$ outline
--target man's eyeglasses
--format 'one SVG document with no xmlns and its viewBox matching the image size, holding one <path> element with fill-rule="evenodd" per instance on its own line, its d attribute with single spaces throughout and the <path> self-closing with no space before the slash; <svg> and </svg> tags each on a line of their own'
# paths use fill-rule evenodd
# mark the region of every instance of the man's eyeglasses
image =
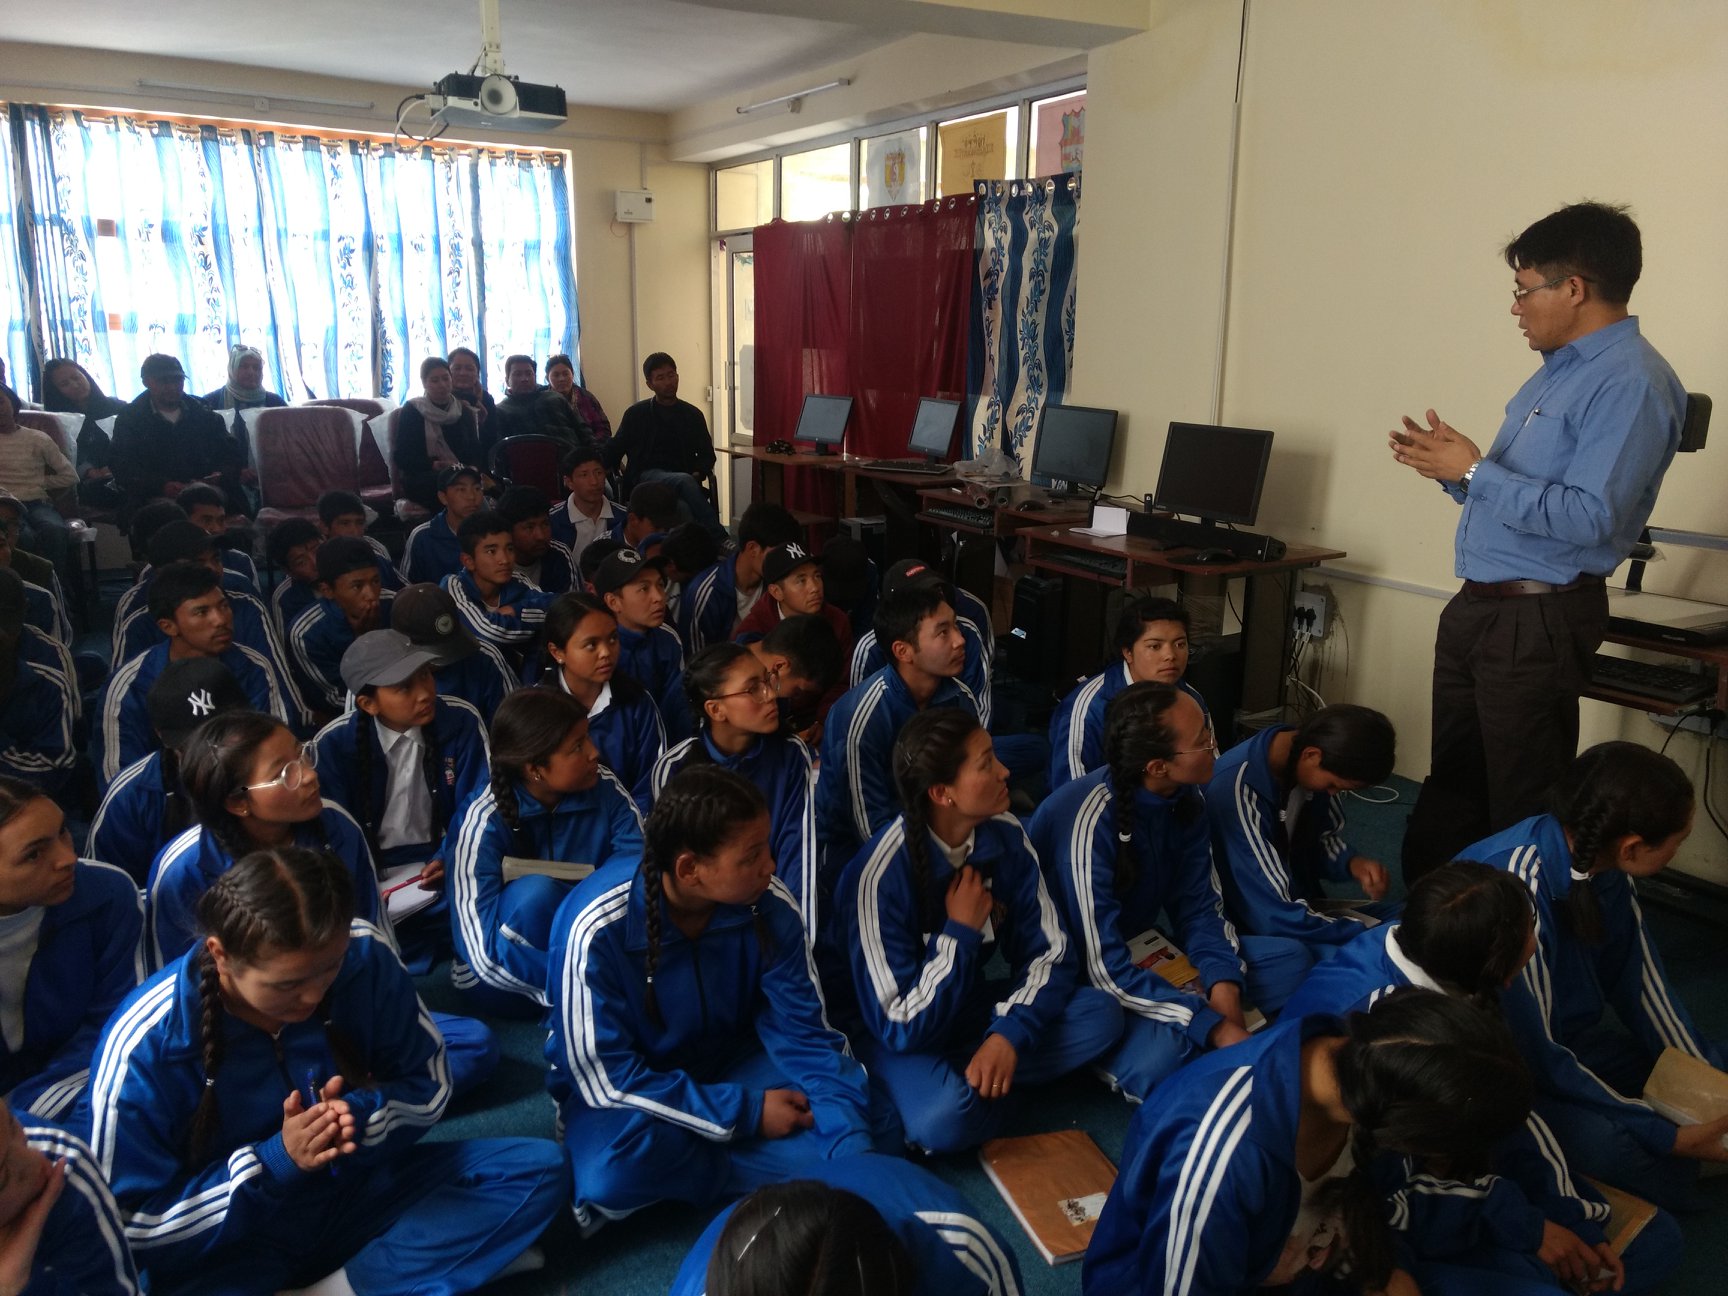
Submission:
<svg viewBox="0 0 1728 1296">
<path fill-rule="evenodd" d="M 1587 276 L 1574 273 L 1567 273 L 1533 286 L 1526 287 L 1517 285 L 1510 291 L 1514 302 L 1520 302 L 1533 293 L 1546 289 L 1554 288 L 1575 277 L 1585 282 L 1595 282 Z"/>
<path fill-rule="evenodd" d="M 294 791 L 301 787 L 306 777 L 314 768 L 314 743 L 308 742 L 302 744 L 295 758 L 286 763 L 276 777 L 264 783 L 245 786 L 243 790 L 248 792 L 268 790 L 279 787 L 289 791 Z"/>
</svg>

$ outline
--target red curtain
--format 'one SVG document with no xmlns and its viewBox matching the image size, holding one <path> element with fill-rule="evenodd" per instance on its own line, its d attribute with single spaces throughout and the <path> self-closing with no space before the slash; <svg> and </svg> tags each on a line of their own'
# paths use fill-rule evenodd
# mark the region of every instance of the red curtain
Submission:
<svg viewBox="0 0 1728 1296">
<path fill-rule="evenodd" d="M 838 219 L 795 223 L 779 221 L 755 228 L 753 244 L 755 284 L 755 439 L 758 444 L 793 436 L 806 393 L 847 394 L 850 390 L 851 272 L 852 226 Z M 789 507 L 832 514 L 838 484 L 830 472 L 791 470 L 786 473 L 785 500 Z"/>
</svg>

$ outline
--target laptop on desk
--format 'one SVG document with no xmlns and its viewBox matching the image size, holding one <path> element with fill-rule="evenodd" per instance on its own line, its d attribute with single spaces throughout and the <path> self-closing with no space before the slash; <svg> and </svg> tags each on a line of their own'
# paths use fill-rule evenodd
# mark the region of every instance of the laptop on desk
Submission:
<svg viewBox="0 0 1728 1296">
<path fill-rule="evenodd" d="M 1701 647 L 1728 643 L 1728 607 L 1689 599 L 1610 587 L 1608 593 L 1611 630 L 1624 634 L 1650 638 L 1683 645 Z"/>
</svg>

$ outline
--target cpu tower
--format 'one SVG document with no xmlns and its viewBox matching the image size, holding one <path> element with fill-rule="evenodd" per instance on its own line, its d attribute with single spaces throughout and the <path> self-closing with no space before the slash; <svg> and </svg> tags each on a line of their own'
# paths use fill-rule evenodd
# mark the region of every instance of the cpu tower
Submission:
<svg viewBox="0 0 1728 1296">
<path fill-rule="evenodd" d="M 1067 639 L 1064 621 L 1064 583 L 1060 578 L 1024 575 L 1015 583 L 1011 627 L 1006 643 L 1006 664 L 1014 676 L 1058 691 L 1071 681 L 1065 670 Z"/>
</svg>

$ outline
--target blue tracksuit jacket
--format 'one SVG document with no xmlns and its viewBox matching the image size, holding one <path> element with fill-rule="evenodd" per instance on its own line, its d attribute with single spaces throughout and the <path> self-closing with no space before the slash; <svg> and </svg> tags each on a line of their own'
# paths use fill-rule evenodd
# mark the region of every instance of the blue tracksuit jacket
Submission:
<svg viewBox="0 0 1728 1296">
<path fill-rule="evenodd" d="M 22 581 L 25 601 L 24 622 L 63 644 L 70 644 L 74 639 L 69 616 L 65 609 L 65 601 L 56 575 L 51 589 L 28 581 Z"/>
<path fill-rule="evenodd" d="M 1136 966 L 1127 943 L 1163 920 L 1169 936 L 1194 964 L 1204 985 L 1243 981 L 1243 969 L 1233 927 L 1224 916 L 1200 794 L 1193 789 L 1169 799 L 1141 789 L 1136 791 L 1132 849 L 1136 868 L 1134 885 L 1125 896 L 1116 890 L 1117 810 L 1108 770 L 1101 769 L 1067 785 L 1044 801 L 1029 823 L 1029 833 L 1068 931 L 1073 934 L 1087 981 L 1116 998 L 1124 1010 L 1170 1026 L 1202 1049 L 1221 1018 L 1203 998 L 1176 989 L 1154 971 Z"/>
<path fill-rule="evenodd" d="M 664 624 L 646 632 L 634 631 L 620 624 L 618 628 L 620 657 L 616 673 L 624 674 L 643 686 L 654 699 L 670 742 L 678 742 L 694 733 L 694 721 L 683 686 L 683 648 L 677 633 L 670 624 Z"/>
<path fill-rule="evenodd" d="M 1364 929 L 1353 917 L 1322 914 L 1307 902 L 1323 898 L 1304 883 L 1305 876 L 1349 881 L 1348 864 L 1356 853 L 1340 836 L 1345 822 L 1341 799 L 1325 793 L 1311 794 L 1291 836 L 1285 823 L 1285 801 L 1270 766 L 1267 751 L 1274 738 L 1290 726 L 1271 726 L 1220 756 L 1205 794 L 1215 859 L 1223 886 L 1229 915 L 1243 932 L 1268 936 L 1281 936 L 1318 944 L 1343 944 Z"/>
<path fill-rule="evenodd" d="M 134 1254 L 154 1279 L 194 1281 L 200 1265 L 230 1258 L 261 1238 L 315 1248 L 318 1209 L 340 1180 L 304 1173 L 290 1160 L 282 1141 L 283 1101 L 310 1074 L 320 1086 L 338 1070 L 323 1019 L 286 1024 L 277 1038 L 224 1013 L 225 1052 L 214 1080 L 220 1117 L 207 1162 L 186 1164 L 192 1121 L 205 1087 L 198 960 L 194 952 L 174 961 L 137 990 L 112 1019 L 97 1052 L 89 1098 L 91 1146 L 124 1214 Z M 342 1159 L 342 1175 L 366 1174 L 418 1139 L 442 1114 L 451 1092 L 443 1041 L 383 931 L 356 919 L 345 959 L 327 996 L 328 1020 L 372 1079 L 354 1078 L 343 1094 L 356 1120 L 358 1151 Z"/>
<path fill-rule="evenodd" d="M 646 896 L 640 868 L 623 859 L 590 876 L 565 898 L 554 921 L 547 988 L 553 1010 L 547 1046 L 548 1087 L 568 1124 L 585 1109 L 637 1112 L 716 1142 L 754 1139 L 761 1121 L 762 1092 L 713 1079 L 746 1054 L 765 1049 L 787 1085 L 807 1095 L 820 1134 L 841 1144 L 836 1154 L 869 1151 L 867 1076 L 826 1018 L 795 901 L 777 880 L 753 907 L 719 905 L 698 941 L 691 941 L 663 916 L 654 990 L 665 1025 L 656 1027 L 645 1008 Z M 766 941 L 759 939 L 756 916 L 765 919 Z"/>
<path fill-rule="evenodd" d="M 99 723 L 92 726 L 90 745 L 98 782 L 103 791 L 128 766 L 161 747 L 148 715 L 146 701 L 149 689 L 169 662 L 170 644 L 162 643 L 118 667 L 110 677 L 99 710 Z M 255 649 L 234 642 L 216 657 L 232 672 L 255 710 L 274 716 L 292 728 L 298 720 L 282 692 L 274 665 Z"/>
<path fill-rule="evenodd" d="M 145 564 L 132 585 L 122 592 L 117 600 L 112 624 L 111 641 L 114 660 L 122 660 L 133 653 L 122 654 L 123 645 L 120 634 L 126 622 L 137 613 L 147 609 L 149 590 L 154 572 L 153 567 Z M 223 551 L 224 567 L 220 580 L 223 589 L 232 598 L 259 598 L 254 569 L 249 568 L 252 573 L 236 570 L 229 561 L 235 551 Z"/>
<path fill-rule="evenodd" d="M 579 561 L 580 553 L 576 548 L 576 527 L 570 512 L 571 508 L 568 496 L 550 508 L 549 516 L 553 538 L 571 552 L 573 562 Z M 601 506 L 602 514 L 607 520 L 606 526 L 594 538 L 611 538 L 622 539 L 627 515 L 626 510 L 609 500 L 604 500 Z"/>
<path fill-rule="evenodd" d="M 272 592 L 270 606 L 278 633 L 286 643 L 288 631 L 298 617 L 319 598 L 314 585 L 301 583 L 284 577 L 278 581 Z M 364 539 L 373 549 L 382 589 L 390 594 L 400 591 L 406 584 L 391 559 L 387 549 L 376 539 L 368 536 Z"/>
<path fill-rule="evenodd" d="M 708 645 L 731 641 L 733 626 L 738 622 L 737 603 L 736 554 L 723 558 L 691 579 L 681 594 L 678 608 L 677 631 L 687 656 L 692 657 Z"/>
<path fill-rule="evenodd" d="M 358 637 L 340 606 L 333 600 L 320 597 L 295 620 L 289 631 L 289 645 L 296 682 L 306 703 L 315 710 L 340 713 L 347 707 L 348 691 L 341 678 L 340 663 L 342 656 Z M 389 629 L 394 595 L 386 590 L 381 597 L 377 629 Z"/>
<path fill-rule="evenodd" d="M 992 713 L 991 665 L 994 653 L 994 643 L 988 611 L 977 597 L 957 588 L 956 620 L 965 641 L 965 660 L 959 680 L 973 692 L 981 722 L 988 728 Z M 854 646 L 851 663 L 851 680 L 855 687 L 888 664 L 888 657 L 878 645 L 873 627 Z"/>
<path fill-rule="evenodd" d="M 65 1187 L 44 1224 L 24 1296 L 134 1296 L 141 1290 L 118 1208 L 87 1143 L 58 1126 L 25 1115 L 22 1126 L 27 1145 L 53 1162 L 66 1161 Z"/>
<path fill-rule="evenodd" d="M 851 984 L 834 992 L 837 1009 L 896 1053 L 945 1053 L 960 1013 L 984 977 L 984 968 L 998 944 L 1010 968 L 1009 991 L 995 1004 L 989 1032 L 1001 1034 L 1023 1057 L 1063 1011 L 1077 983 L 1067 940 L 1026 832 L 1012 815 L 1002 814 L 979 825 L 966 863 L 980 871 L 997 904 L 984 932 L 945 918 L 944 895 L 954 870 L 936 838 L 928 841 L 929 874 L 923 914 L 919 911 L 902 818 L 895 818 L 859 851 L 837 881 L 825 963 Z"/>
<path fill-rule="evenodd" d="M 80 860 L 75 866 L 74 892 L 66 902 L 44 908 L 36 946 L 22 989 L 8 987 L 23 999 L 24 1038 L 15 1052 L 0 1039 L 0 1090 L 16 1116 L 27 1122 L 31 1116 L 64 1122 L 85 1088 L 91 1058 L 98 1035 L 112 1013 L 142 978 L 142 906 L 136 886 L 121 870 L 102 863 Z"/>
<path fill-rule="evenodd" d="M 71 775 L 76 759 L 73 730 L 81 708 L 76 675 L 65 646 L 31 625 L 23 625 L 17 651 L 15 673 L 10 691 L 0 704 L 0 773 L 21 779 L 48 792 L 57 791 Z"/>
<path fill-rule="evenodd" d="M 816 792 L 817 837 L 827 851 L 825 870 L 837 870 L 845 865 L 861 844 L 900 813 L 892 778 L 890 754 L 899 731 L 920 709 L 894 667 L 884 667 L 844 694 L 833 706 L 825 723 L 821 744 L 821 759 Z M 941 683 L 928 706 L 954 706 L 978 716 L 977 697 L 961 679 Z"/>
<path fill-rule="evenodd" d="M 162 781 L 162 753 L 158 750 L 128 766 L 109 786 L 89 830 L 86 855 L 124 870 L 140 888 L 147 883 L 150 867 L 159 851 L 179 830 L 168 832 L 165 828 L 166 794 Z M 188 806 L 186 822 L 190 822 L 191 812 Z"/>
<path fill-rule="evenodd" d="M 462 571 L 460 544 L 445 512 L 441 510 L 426 522 L 414 528 L 406 542 L 401 570 L 408 583 L 440 583 L 445 577 Z"/>
<path fill-rule="evenodd" d="M 322 799 L 345 810 L 364 829 L 369 823 L 374 833 L 386 806 L 388 766 L 373 719 L 369 736 L 372 760 L 368 787 L 361 789 L 358 753 L 361 712 L 348 711 L 325 726 L 315 739 L 315 757 Z M 438 755 L 433 793 L 437 819 L 449 828 L 461 807 L 486 789 L 490 776 L 489 749 L 479 713 L 464 700 L 440 697 L 436 700 L 431 739 Z M 421 863 L 447 854 L 448 835 L 441 835 L 436 842 L 399 845 L 379 854 L 378 866 L 385 869 L 409 862 Z"/>
<path fill-rule="evenodd" d="M 546 611 L 554 597 L 522 578 L 513 578 L 499 593 L 496 608 L 489 606 L 467 571 L 460 570 L 439 582 L 453 599 L 458 613 L 471 634 L 480 642 L 489 643 L 507 652 L 520 652 L 528 647 L 543 630 Z M 511 609 L 507 615 L 500 609 Z"/>
<path fill-rule="evenodd" d="M 152 866 L 146 893 L 146 961 L 152 969 L 161 969 L 196 945 L 199 929 L 195 911 L 200 896 L 235 863 L 225 847 L 203 827 L 194 825 L 163 848 Z M 357 915 L 370 923 L 386 925 L 375 868 L 361 829 L 345 809 L 327 802 L 318 818 L 295 827 L 293 845 L 330 850 L 349 866 L 353 879 Z"/>
<path fill-rule="evenodd" d="M 457 987 L 468 988 L 477 982 L 546 1002 L 547 953 L 505 922 L 507 884 L 503 880 L 503 858 L 521 853 L 489 787 L 462 809 L 447 838 L 453 844 L 446 860 L 455 951 L 451 974 Z M 642 853 L 642 820 L 630 796 L 618 779 L 603 769 L 595 788 L 565 796 L 554 810 L 546 809 L 519 784 L 515 788 L 519 818 L 532 858 L 602 866 L 615 861 L 633 867 Z M 549 924 L 554 916 L 549 911 L 540 917 Z M 509 887 L 533 880 L 525 877 Z"/>
<path fill-rule="evenodd" d="M 927 1170 L 903 1159 L 875 1154 L 862 1154 L 814 1164 L 799 1176 L 856 1194 L 874 1207 L 912 1258 L 917 1276 L 910 1290 L 914 1296 L 1018 1296 L 1022 1282 L 1012 1247 L 977 1215 L 976 1209 L 962 1195 Z M 694 1245 L 675 1278 L 670 1296 L 703 1296 L 710 1259 L 735 1208 L 735 1203 L 717 1215 Z"/>
<path fill-rule="evenodd" d="M 680 769 L 704 760 L 742 774 L 761 791 L 768 804 L 771 823 L 770 847 L 777 875 L 797 901 L 808 939 L 813 942 L 820 932 L 817 898 L 817 845 L 815 825 L 815 762 L 809 749 L 799 738 L 776 735 L 758 738 L 738 757 L 726 755 L 713 746 L 705 730 L 667 750 L 654 765 L 648 799 L 642 803 L 646 811 Z"/>
<path fill-rule="evenodd" d="M 1602 945 L 1589 948 L 1568 935 L 1556 908 L 1576 884 L 1570 875 L 1574 862 L 1562 828 L 1551 815 L 1529 818 L 1469 847 L 1461 856 L 1509 871 L 1529 887 L 1536 909 L 1537 951 L 1519 979 L 1529 999 L 1508 997 L 1508 1018 L 1519 1032 L 1539 1026 L 1559 1050 L 1544 1050 L 1536 1072 L 1539 1085 L 1558 1097 L 1599 1111 L 1626 1128 L 1652 1153 L 1672 1152 L 1673 1125 L 1640 1101 L 1624 1098 L 1585 1067 L 1569 1052 L 1568 1043 L 1599 1021 L 1609 1003 L 1652 1058 L 1671 1046 L 1722 1069 L 1723 1060 L 1711 1041 L 1697 1029 L 1680 998 L 1673 993 L 1654 943 L 1645 927 L 1633 880 L 1617 869 L 1598 874 L 1593 881 L 1607 935 Z"/>
<path fill-rule="evenodd" d="M 480 643 L 476 652 L 448 665 L 434 668 L 438 693 L 440 697 L 459 698 L 470 703 L 488 723 L 504 696 L 519 687 L 516 677 L 500 652 L 489 644 Z"/>
<path fill-rule="evenodd" d="M 616 675 L 603 688 L 589 716 L 589 732 L 605 764 L 618 777 L 644 814 L 651 803 L 650 782 L 656 762 L 667 747 L 665 727 L 654 701 L 636 680 Z M 556 688 L 569 692 L 561 670 L 554 668 L 550 678 Z"/>
<path fill-rule="evenodd" d="M 1105 764 L 1104 748 L 1105 714 L 1109 703 L 1133 682 L 1126 661 L 1118 661 L 1099 673 L 1079 683 L 1063 698 L 1053 715 L 1050 737 L 1051 753 L 1048 781 L 1052 792 Z M 1204 714 L 1210 715 L 1205 700 L 1185 681 L 1178 681 L 1177 687 L 1194 699 Z"/>
<path fill-rule="evenodd" d="M 520 568 L 516 569 L 516 576 L 525 583 L 554 596 L 568 592 L 577 587 L 575 564 L 571 551 L 564 543 L 555 538 L 539 562 L 537 573 L 532 576 Z"/>
</svg>

